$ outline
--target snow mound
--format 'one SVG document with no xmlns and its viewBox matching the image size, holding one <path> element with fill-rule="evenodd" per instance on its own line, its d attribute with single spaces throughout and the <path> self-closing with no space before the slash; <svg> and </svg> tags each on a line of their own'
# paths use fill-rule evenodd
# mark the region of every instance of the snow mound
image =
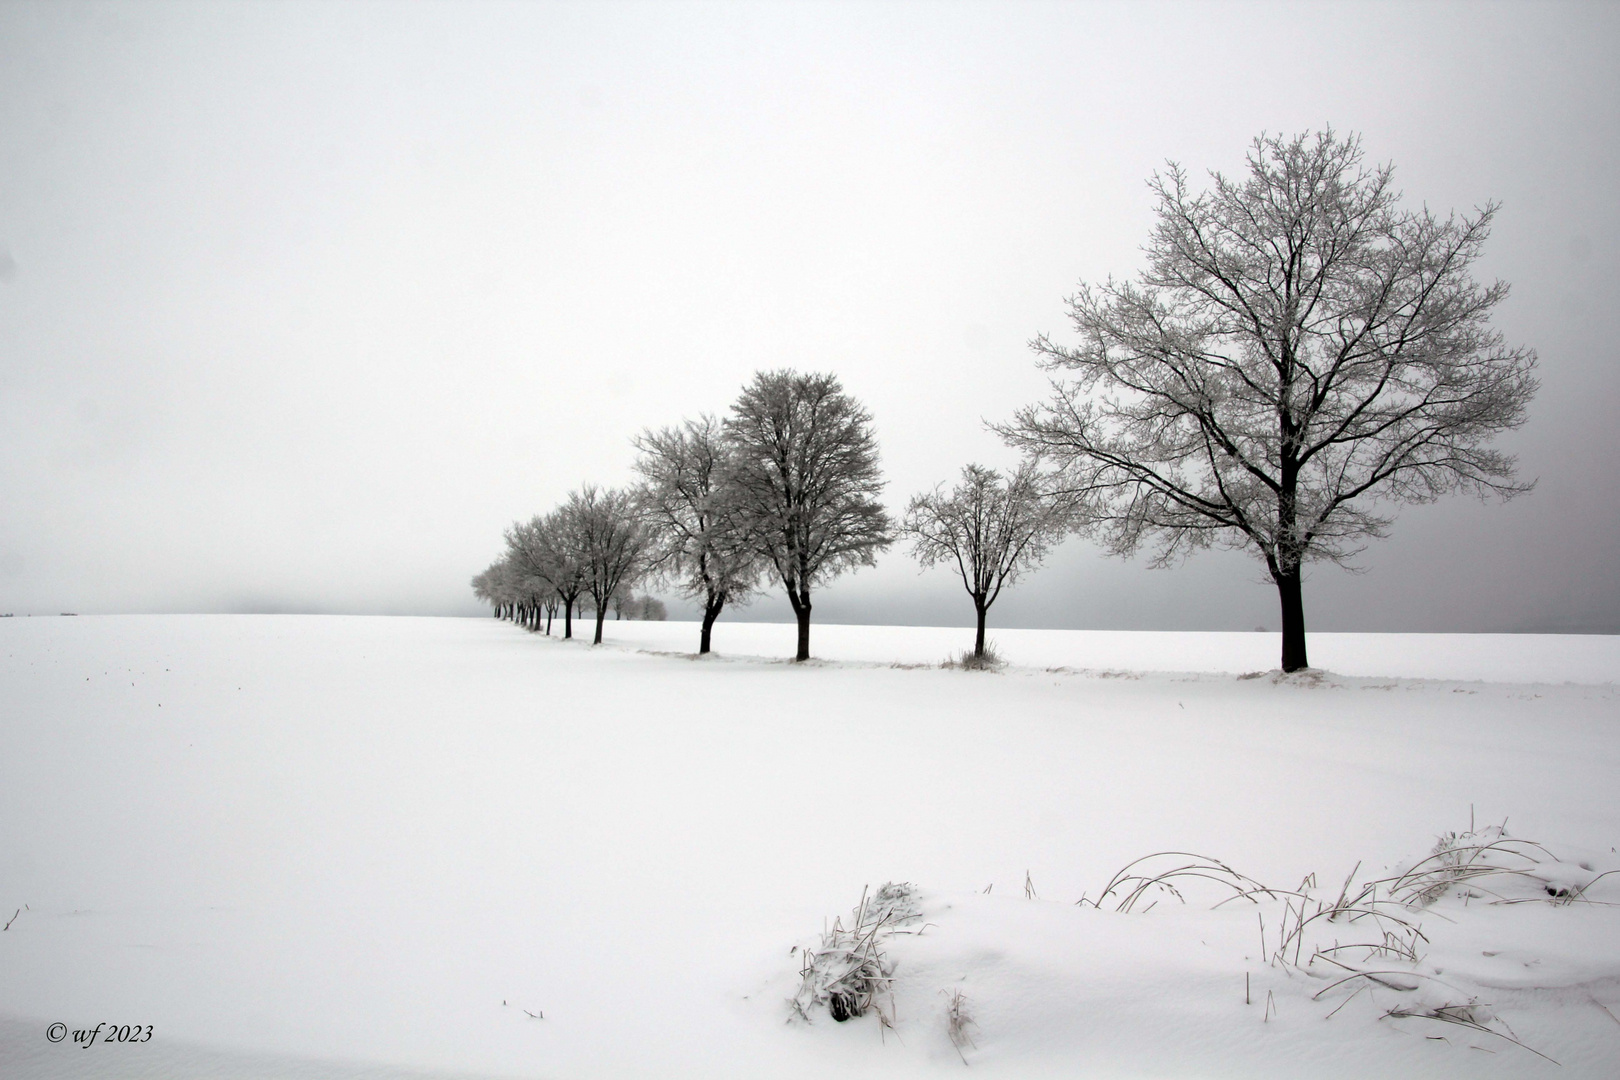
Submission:
<svg viewBox="0 0 1620 1080">
<path fill-rule="evenodd" d="M 1313 873 L 1293 889 L 1262 885 L 1212 858 L 1166 851 L 1134 861 L 1114 876 L 1096 898 L 1070 903 L 1038 899 L 1027 881 L 1024 896 L 925 893 L 909 885 L 887 885 L 856 907 L 848 930 L 840 919 L 805 956 L 791 1013 L 803 1021 L 822 1008 L 841 1021 L 875 1012 L 877 1029 L 932 1057 L 1007 1063 L 1116 1052 L 1112 1065 L 1175 1071 L 1263 1028 L 1268 1038 L 1316 1061 L 1378 1048 L 1407 1062 L 1475 1050 L 1497 1056 L 1479 1075 L 1528 1067 L 1614 1060 L 1620 999 L 1620 867 L 1601 868 L 1594 854 L 1561 859 L 1544 846 L 1493 827 L 1443 834 L 1429 852 L 1362 881 L 1357 867 L 1337 887 L 1320 888 Z M 1472 1066 L 1477 1054 L 1454 1060 L 1448 1068 Z"/>
</svg>

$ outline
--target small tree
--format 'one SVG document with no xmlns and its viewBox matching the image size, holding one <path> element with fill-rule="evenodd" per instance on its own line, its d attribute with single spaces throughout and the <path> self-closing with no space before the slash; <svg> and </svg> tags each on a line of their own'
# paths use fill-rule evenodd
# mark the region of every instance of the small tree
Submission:
<svg viewBox="0 0 1620 1080">
<path fill-rule="evenodd" d="M 593 485 L 587 485 L 570 495 L 562 511 L 570 523 L 570 532 L 595 612 L 595 645 L 602 642 L 604 620 L 613 598 L 621 589 L 628 592 L 635 581 L 647 568 L 652 547 L 650 538 L 640 519 L 632 493 L 613 489 L 599 490 Z"/>
<path fill-rule="evenodd" d="M 976 614 L 975 659 L 984 659 L 986 614 L 1005 586 L 1014 583 L 1022 573 L 1037 566 L 1051 545 L 1062 537 L 1070 521 L 1064 505 L 1058 500 L 1042 495 L 1033 463 L 1025 462 L 1007 480 L 994 470 L 972 463 L 962 470 L 962 481 L 947 495 L 939 490 L 912 498 L 901 526 L 901 533 L 911 541 L 913 555 L 924 568 L 941 563 L 953 564 L 973 601 Z"/>
<path fill-rule="evenodd" d="M 1471 277 L 1497 207 L 1490 203 L 1470 218 L 1399 210 L 1390 165 L 1365 170 L 1359 140 L 1328 132 L 1254 141 L 1242 181 L 1212 173 L 1212 189 L 1194 195 L 1179 165 L 1152 180 L 1158 219 L 1139 281 L 1084 285 L 1067 303 L 1080 343 L 1069 348 L 1041 336 L 1031 344 L 1047 369 L 1071 374 L 1044 406 L 1026 408 L 999 431 L 1014 445 L 1056 461 L 1114 553 L 1130 553 L 1146 538 L 1158 541 L 1157 565 L 1209 544 L 1251 549 L 1261 557 L 1280 593 L 1283 671 L 1307 667 L 1301 577 L 1308 560 L 1348 561 L 1392 523 L 1379 503 L 1428 502 L 1455 490 L 1510 498 L 1530 488 L 1515 479 L 1515 459 L 1486 447 L 1493 436 L 1522 424 L 1535 391 L 1533 351 L 1507 347 L 1489 324 L 1490 311 L 1509 293 L 1506 283 L 1479 285 Z"/>
<path fill-rule="evenodd" d="M 808 660 L 812 587 L 858 565 L 871 565 L 877 552 L 887 548 L 894 538 L 890 520 L 877 498 L 883 487 L 870 415 L 845 393 L 835 376 L 781 370 L 759 373 L 743 391 L 724 424 L 726 484 L 732 486 L 738 517 L 755 550 L 768 562 L 785 589 L 798 623 L 797 661 Z"/>
<path fill-rule="evenodd" d="M 646 481 L 640 494 L 643 517 L 655 539 L 654 568 L 703 605 L 699 654 L 710 653 L 712 627 L 727 603 L 746 602 L 756 588 L 763 564 L 749 537 L 733 490 L 726 484 L 721 423 L 713 416 L 705 415 L 680 427 L 646 431 L 633 440 L 640 453 L 636 467 Z"/>
</svg>

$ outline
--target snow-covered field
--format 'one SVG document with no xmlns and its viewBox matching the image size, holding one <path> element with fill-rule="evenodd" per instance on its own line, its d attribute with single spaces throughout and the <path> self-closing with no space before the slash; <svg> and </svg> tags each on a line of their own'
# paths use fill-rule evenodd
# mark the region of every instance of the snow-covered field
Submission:
<svg viewBox="0 0 1620 1080">
<path fill-rule="evenodd" d="M 1275 635 L 993 631 L 1011 666 L 996 674 L 943 670 L 937 664 L 971 636 L 964 630 L 816 626 L 806 666 L 779 659 L 791 653 L 793 627 L 721 622 L 719 657 L 691 659 L 695 626 L 608 623 L 608 646 L 539 637 L 489 619 L 126 616 L 0 620 L 0 1077 L 396 1077 L 433 1073 L 592 1079 L 631 1076 L 1611 1077 L 1620 1074 L 1620 641 L 1612 637 L 1313 635 L 1311 660 L 1324 671 L 1290 679 L 1238 676 L 1275 667 Z M 1093 904 L 1116 871 L 1140 856 L 1175 849 L 1218 859 L 1248 879 L 1306 895 L 1307 916 L 1338 895 L 1347 875 L 1369 882 L 1424 859 L 1443 832 L 1505 824 L 1509 835 L 1546 847 L 1500 844 L 1486 854 L 1517 872 L 1441 889 L 1429 906 L 1394 905 L 1386 883 L 1368 902 L 1379 916 L 1311 920 L 1276 960 L 1298 896 L 1238 898 L 1219 876 L 1176 878 L 1186 902 L 1151 888 L 1122 913 L 1123 890 Z M 909 881 L 916 918 L 889 924 L 873 940 L 894 974 L 873 1012 L 836 1024 L 810 994 L 810 1024 L 787 1023 L 806 947 L 835 919 L 847 930 L 865 888 Z M 76 1044 L 74 1032 L 121 1024 L 140 1042 Z M 959 1053 L 947 1016 L 954 999 L 974 1022 Z"/>
</svg>

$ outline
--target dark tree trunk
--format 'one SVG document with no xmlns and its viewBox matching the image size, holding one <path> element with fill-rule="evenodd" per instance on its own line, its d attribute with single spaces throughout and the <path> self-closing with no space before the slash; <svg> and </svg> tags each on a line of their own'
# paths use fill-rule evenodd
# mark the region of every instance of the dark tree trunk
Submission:
<svg viewBox="0 0 1620 1080">
<path fill-rule="evenodd" d="M 806 594 L 794 601 L 792 606 L 797 617 L 798 631 L 797 639 L 796 662 L 807 661 L 810 657 L 810 646 L 811 605 L 807 594 Z"/>
<path fill-rule="evenodd" d="M 710 599 L 705 606 L 701 629 L 699 655 L 708 654 L 711 649 L 711 637 L 712 627 L 721 612 L 725 599 Z"/>
<path fill-rule="evenodd" d="M 605 606 L 599 604 L 595 616 L 595 631 L 593 644 L 602 644 L 603 628 L 606 612 Z"/>
<path fill-rule="evenodd" d="M 1281 607 L 1282 635 L 1281 667 L 1284 672 L 1294 672 L 1308 667 L 1305 624 L 1302 601 L 1301 568 L 1297 565 L 1291 570 L 1280 570 L 1274 577 L 1278 587 Z"/>
<path fill-rule="evenodd" d="M 571 639 L 572 635 L 572 610 L 573 606 L 572 602 L 565 602 L 565 639 Z"/>
<path fill-rule="evenodd" d="M 1277 546 L 1270 567 L 1279 590 L 1282 628 L 1281 666 L 1284 674 L 1308 668 L 1301 584 L 1302 565 L 1305 546 L 1298 532 L 1297 488 L 1299 473 L 1297 457 L 1298 430 L 1287 404 L 1285 384 L 1284 402 L 1280 414 L 1281 456 L 1279 474 Z"/>
<path fill-rule="evenodd" d="M 980 598 L 974 597 L 977 619 L 977 625 L 975 645 L 975 658 L 982 659 L 985 651 L 985 633 L 987 606 Z"/>
</svg>

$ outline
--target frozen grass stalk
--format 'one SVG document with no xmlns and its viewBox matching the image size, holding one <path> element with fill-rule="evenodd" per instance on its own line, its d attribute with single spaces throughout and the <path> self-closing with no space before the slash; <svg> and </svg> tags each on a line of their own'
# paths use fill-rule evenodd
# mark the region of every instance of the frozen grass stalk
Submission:
<svg viewBox="0 0 1620 1080">
<path fill-rule="evenodd" d="M 948 992 L 942 989 L 941 994 L 948 994 L 946 1013 L 947 1034 L 962 1060 L 966 1064 L 965 1048 L 976 1046 L 968 1033 L 968 1027 L 978 1027 L 967 1007 L 967 1000 L 960 989 L 956 988 Z"/>
</svg>

